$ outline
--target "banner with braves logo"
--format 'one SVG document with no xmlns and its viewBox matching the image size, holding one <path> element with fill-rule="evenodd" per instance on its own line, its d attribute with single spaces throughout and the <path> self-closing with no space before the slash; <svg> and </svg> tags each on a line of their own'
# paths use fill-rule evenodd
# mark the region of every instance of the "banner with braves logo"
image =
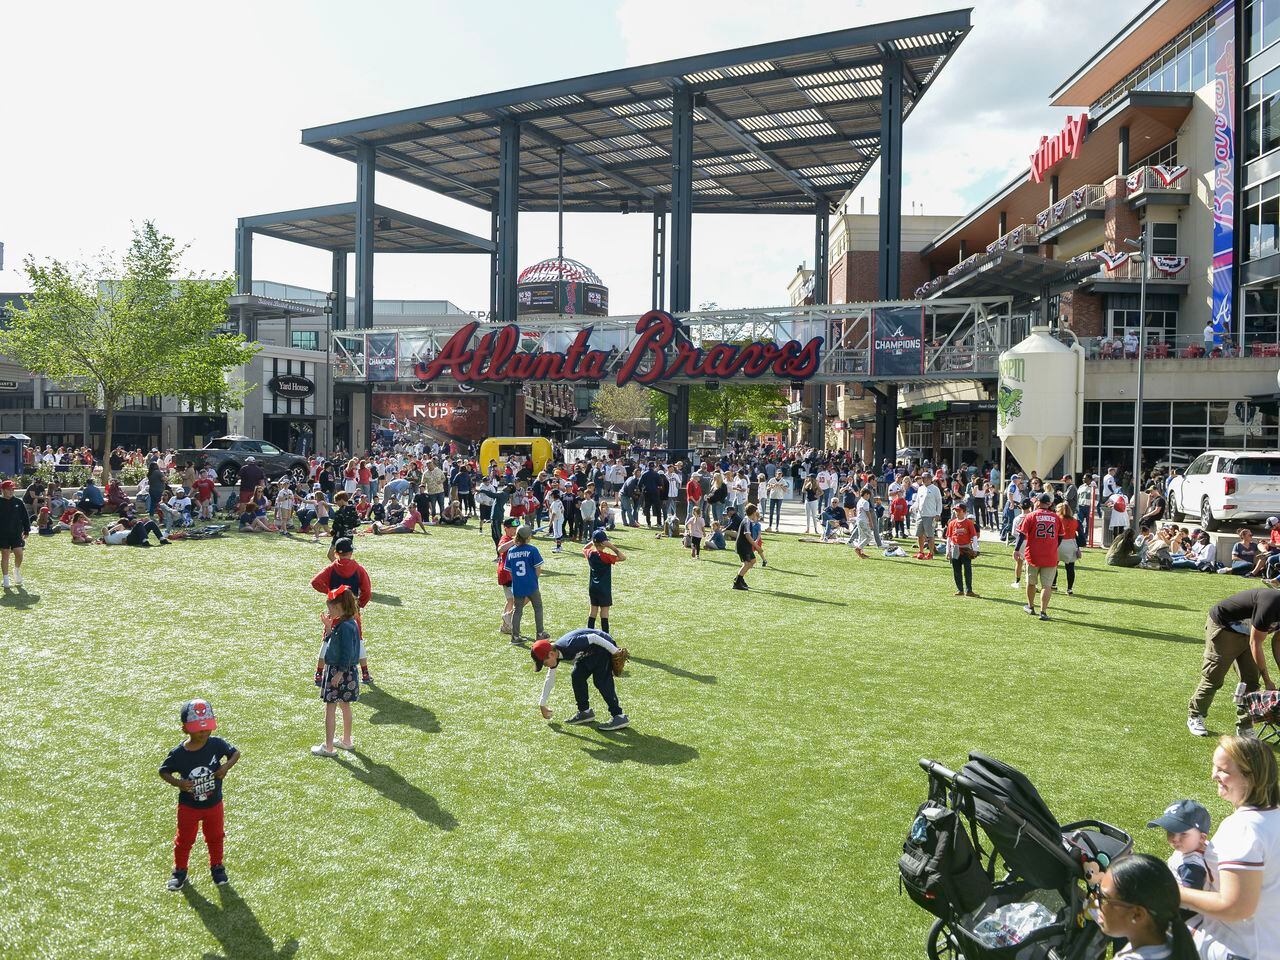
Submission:
<svg viewBox="0 0 1280 960">
<path fill-rule="evenodd" d="M 924 372 L 924 354 L 923 343 L 924 311 L 922 306 L 909 307 L 886 307 L 873 309 L 872 327 L 871 373 L 876 376 L 917 375 Z"/>
<path fill-rule="evenodd" d="M 1233 318 L 1234 281 L 1234 224 L 1235 168 L 1234 133 L 1236 122 L 1235 101 L 1235 0 L 1220 0 L 1215 9 L 1215 25 L 1213 35 L 1214 104 L 1215 112 L 1214 139 L 1213 224 L 1211 315 L 1214 323 L 1230 331 Z"/>
<path fill-rule="evenodd" d="M 397 364 L 398 334 L 393 333 L 366 333 L 366 380 L 371 381 L 395 381 L 397 377 Z"/>
</svg>

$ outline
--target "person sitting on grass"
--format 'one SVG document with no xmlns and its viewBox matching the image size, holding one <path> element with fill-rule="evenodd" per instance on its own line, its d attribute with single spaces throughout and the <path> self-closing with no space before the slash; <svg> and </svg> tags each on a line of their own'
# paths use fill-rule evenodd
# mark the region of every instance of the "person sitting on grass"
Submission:
<svg viewBox="0 0 1280 960">
<path fill-rule="evenodd" d="M 107 485 L 105 501 L 108 508 L 122 516 L 126 513 L 130 503 L 119 482 L 113 478 Z"/>
<path fill-rule="evenodd" d="M 92 538 L 90 535 L 88 526 L 89 520 L 85 513 L 77 510 L 73 516 L 70 528 L 73 543 L 79 545 L 86 545 L 92 543 Z"/>
<path fill-rule="evenodd" d="M 156 522 L 150 518 L 140 521 L 129 515 L 110 525 L 103 532 L 103 544 L 108 545 L 126 545 L 136 547 L 150 547 L 150 534 L 155 535 L 160 545 L 168 545 L 172 542 L 167 538 Z"/>
<path fill-rule="evenodd" d="M 1131 527 L 1123 529 L 1114 539 L 1107 552 L 1106 561 L 1107 565 L 1123 567 L 1137 567 L 1140 561 L 1140 557 L 1136 543 L 1136 531 Z"/>
<path fill-rule="evenodd" d="M 423 529 L 423 533 L 427 533 L 426 526 L 416 508 L 411 506 L 400 522 L 395 525 L 384 525 L 376 521 L 372 525 L 371 529 L 374 535 L 404 534 L 413 534 L 420 525 Z"/>
<path fill-rule="evenodd" d="M 440 525 L 461 526 L 465 526 L 466 522 L 466 516 L 464 515 L 460 501 L 455 499 L 450 501 L 441 512 L 438 522 Z"/>
<path fill-rule="evenodd" d="M 1238 542 L 1232 548 L 1230 565 L 1222 567 L 1219 573 L 1248 577 L 1253 575 L 1259 556 L 1259 546 L 1254 542 L 1252 531 L 1245 527 L 1237 529 Z"/>
<path fill-rule="evenodd" d="M 53 518 L 52 512 L 49 506 L 42 506 L 39 510 L 36 525 L 37 534 L 40 536 L 51 536 L 60 532 Z"/>
<path fill-rule="evenodd" d="M 712 550 L 726 550 L 727 546 L 722 524 L 718 521 L 713 521 L 711 532 L 707 535 L 704 545 L 705 549 Z"/>
</svg>

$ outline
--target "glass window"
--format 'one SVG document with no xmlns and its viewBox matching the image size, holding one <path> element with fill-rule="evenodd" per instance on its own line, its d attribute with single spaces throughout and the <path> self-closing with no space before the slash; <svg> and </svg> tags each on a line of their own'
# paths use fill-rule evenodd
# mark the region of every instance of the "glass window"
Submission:
<svg viewBox="0 0 1280 960">
<path fill-rule="evenodd" d="M 319 349 L 319 331 L 297 330 L 291 330 L 291 346 L 296 349 L 315 350 Z"/>
<path fill-rule="evenodd" d="M 1133 428 L 1131 424 L 1123 426 L 1107 426 L 1101 428 L 1100 442 L 1104 444 L 1117 445 L 1132 444 L 1133 434 Z"/>
<path fill-rule="evenodd" d="M 1171 256 L 1177 254 L 1178 226 L 1177 222 L 1157 222 L 1152 224 L 1152 253 L 1156 255 L 1166 255 Z"/>
<path fill-rule="evenodd" d="M 1258 476 L 1273 477 L 1280 476 L 1280 458 L 1243 457 L 1232 460 L 1227 460 L 1224 464 L 1223 472 L 1243 476 Z"/>
<path fill-rule="evenodd" d="M 1172 424 L 1176 425 L 1195 425 L 1203 427 L 1207 421 L 1207 405 L 1202 402 L 1189 402 L 1181 401 L 1171 403 Z"/>
<path fill-rule="evenodd" d="M 1144 426 L 1142 433 L 1142 440 L 1144 447 L 1151 446 L 1168 447 L 1170 440 L 1170 427 L 1166 426 Z M 1146 418 L 1145 403 L 1144 405 L 1144 420 Z"/>
<path fill-rule="evenodd" d="M 1101 403 L 1101 424 L 1127 424 L 1132 425 L 1134 413 L 1132 402 L 1125 402 L 1110 401 Z"/>
<path fill-rule="evenodd" d="M 1100 410 L 1100 403 L 1096 401 L 1087 401 L 1084 405 L 1084 418 L 1085 422 L 1095 424 L 1099 422 Z"/>
<path fill-rule="evenodd" d="M 268 442 L 263 441 L 258 445 L 260 450 L 264 455 L 273 456 L 279 455 L 283 452 L 279 448 Z"/>
</svg>

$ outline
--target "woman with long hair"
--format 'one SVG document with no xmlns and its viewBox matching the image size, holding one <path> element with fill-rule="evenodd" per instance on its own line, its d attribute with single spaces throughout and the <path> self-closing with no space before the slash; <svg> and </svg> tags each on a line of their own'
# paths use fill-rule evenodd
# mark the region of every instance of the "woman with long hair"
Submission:
<svg viewBox="0 0 1280 960">
<path fill-rule="evenodd" d="M 805 533 L 821 534 L 824 530 L 820 529 L 819 509 L 820 491 L 815 476 L 811 475 L 805 479 L 801 489 L 801 494 L 805 511 Z"/>
<path fill-rule="evenodd" d="M 1270 745 L 1253 737 L 1222 736 L 1213 755 L 1211 777 L 1221 798 L 1232 805 L 1234 811 L 1220 823 L 1210 842 L 1218 858 L 1218 881 L 1216 891 L 1181 888 L 1181 905 L 1204 915 L 1194 936 L 1201 957 L 1207 960 L 1225 960 L 1232 956 L 1261 960 L 1280 959 L 1280 790 L 1275 753 Z"/>
<path fill-rule="evenodd" d="M 1135 854 L 1115 861 L 1107 871 L 1097 875 L 1098 882 L 1090 897 L 1097 921 L 1104 934 L 1128 942 L 1114 954 L 1115 959 L 1138 958 L 1169 960 L 1197 960 L 1197 948 L 1180 913 L 1179 884 L 1164 861 L 1148 854 Z"/>
</svg>

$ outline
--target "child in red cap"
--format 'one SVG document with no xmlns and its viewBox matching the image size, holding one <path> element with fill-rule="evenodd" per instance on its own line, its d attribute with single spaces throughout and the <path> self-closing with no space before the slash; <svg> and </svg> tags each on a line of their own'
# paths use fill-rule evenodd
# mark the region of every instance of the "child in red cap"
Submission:
<svg viewBox="0 0 1280 960">
<path fill-rule="evenodd" d="M 240 751 L 224 739 L 209 735 L 217 727 L 212 706 L 201 698 L 185 703 L 180 712 L 180 722 L 189 739 L 172 749 L 158 771 L 162 780 L 179 790 L 176 833 L 174 843 L 174 869 L 167 885 L 168 891 L 178 891 L 186 884 L 190 851 L 202 824 L 209 857 L 212 879 L 218 886 L 229 882 L 223 859 L 224 824 L 222 782 L 226 774 L 240 759 Z"/>
<path fill-rule="evenodd" d="M 25 504 L 15 498 L 16 483 L 7 479 L 0 483 L 0 568 L 3 574 L 3 588 L 11 587 L 10 566 L 11 557 L 13 562 L 12 585 L 21 587 L 23 583 L 21 569 L 26 538 L 30 535 L 31 525 Z"/>
<path fill-rule="evenodd" d="M 326 613 L 321 617 L 326 626 L 326 636 L 320 657 L 325 665 L 320 682 L 322 700 L 325 704 L 325 740 L 323 744 L 312 747 L 310 752 L 316 757 L 336 757 L 335 740 L 336 711 L 341 710 L 343 721 L 343 737 L 336 745 L 346 751 L 353 751 L 351 702 L 357 701 L 359 694 L 359 681 L 356 671 L 360 642 L 356 621 L 358 607 L 355 593 L 345 584 L 327 593 Z"/>
</svg>

